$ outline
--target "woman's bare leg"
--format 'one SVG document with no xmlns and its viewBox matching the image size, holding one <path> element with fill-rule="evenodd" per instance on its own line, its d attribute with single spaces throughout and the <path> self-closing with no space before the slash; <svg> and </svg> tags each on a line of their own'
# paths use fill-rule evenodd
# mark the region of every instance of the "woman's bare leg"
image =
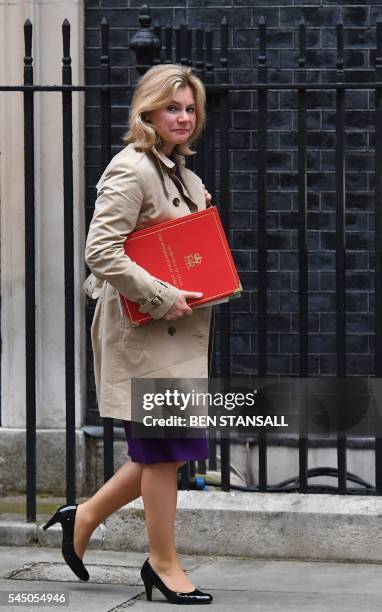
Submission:
<svg viewBox="0 0 382 612">
<path fill-rule="evenodd" d="M 177 469 L 186 462 L 167 462 L 155 464 L 143 464 L 141 484 L 141 491 L 144 503 L 146 522 L 150 547 L 149 559 L 150 563 L 166 585 L 172 590 L 186 592 L 191 592 L 195 588 L 184 573 L 176 553 L 174 534 L 174 526 L 177 498 Z"/>
<path fill-rule="evenodd" d="M 143 465 L 141 464 L 129 461 L 120 467 L 118 471 L 89 499 L 78 505 L 75 522 L 74 533 L 74 549 L 79 558 L 82 558 L 91 535 L 95 528 L 107 518 L 111 514 L 123 506 L 135 499 L 141 496 L 141 478 Z"/>
</svg>

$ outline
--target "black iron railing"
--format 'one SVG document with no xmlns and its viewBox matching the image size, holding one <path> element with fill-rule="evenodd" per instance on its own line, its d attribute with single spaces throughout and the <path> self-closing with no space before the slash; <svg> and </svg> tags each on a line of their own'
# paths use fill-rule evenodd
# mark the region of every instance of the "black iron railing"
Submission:
<svg viewBox="0 0 382 612">
<path fill-rule="evenodd" d="M 212 32 L 199 30 L 192 32 L 184 23 L 176 30 L 175 61 L 195 66 L 195 71 L 204 81 L 208 95 L 207 108 L 208 120 L 193 169 L 201 176 L 213 194 L 217 191 L 215 168 L 219 168 L 219 210 L 227 235 L 229 235 L 230 207 L 229 93 L 233 91 L 258 91 L 257 123 L 258 143 L 257 150 L 258 196 L 256 237 L 257 261 L 257 315 L 252 324 L 258 336 L 258 360 L 257 375 L 263 379 L 268 373 L 268 314 L 267 293 L 268 287 L 267 258 L 269 250 L 267 236 L 267 154 L 268 92 L 273 91 L 292 90 L 298 92 L 298 178 L 299 334 L 299 377 L 308 377 L 309 337 L 308 326 L 307 163 L 307 92 L 329 90 L 336 92 L 336 335 L 337 377 L 346 377 L 346 259 L 345 226 L 346 199 L 345 188 L 345 97 L 348 90 L 375 91 L 375 254 L 375 377 L 382 377 L 382 243 L 382 22 L 378 20 L 375 82 L 352 82 L 344 69 L 343 23 L 337 23 L 337 71 L 335 82 L 308 82 L 305 53 L 306 28 L 303 20 L 299 24 L 299 38 L 298 79 L 296 83 L 269 83 L 266 48 L 267 32 L 263 17 L 259 23 L 258 82 L 246 84 L 229 83 L 228 60 L 228 26 L 225 18 L 221 25 L 221 48 L 219 68 L 212 66 Z M 36 516 L 36 469 L 35 300 L 34 97 L 35 92 L 61 92 L 63 113 L 63 175 L 65 254 L 65 341 L 67 502 L 75 503 L 75 369 L 73 223 L 72 95 L 76 91 L 99 91 L 101 112 L 101 171 L 111 159 L 111 113 L 113 92 L 118 90 L 133 91 L 134 85 L 112 83 L 108 46 L 109 28 L 107 19 L 101 21 L 100 83 L 96 85 L 72 85 L 70 43 L 70 25 L 65 19 L 63 27 L 62 85 L 45 86 L 33 84 L 32 25 L 28 20 L 25 24 L 24 85 L 0 86 L 0 91 L 20 91 L 24 98 L 25 169 L 25 248 L 26 352 L 27 520 L 34 521 Z M 161 27 L 151 28 L 146 8 L 140 18 L 142 29 L 131 41 L 137 56 L 137 73 L 142 74 L 152 64 L 173 62 L 172 28 L 165 28 L 165 50 L 161 58 Z M 218 371 L 221 377 L 230 377 L 230 311 L 228 303 L 219 308 L 220 351 L 213 351 L 213 375 Z M 308 469 L 308 441 L 304 416 L 300 414 L 300 437 L 298 441 L 299 477 L 279 486 L 279 490 L 297 490 L 305 493 L 316 489 L 308 484 L 309 477 L 316 475 Z M 337 446 L 338 469 L 330 474 L 338 477 L 338 486 L 334 490 L 341 494 L 353 492 L 346 487 L 349 476 L 346 467 L 347 440 L 345 435 L 338 435 Z M 273 491 L 267 481 L 267 435 L 258 436 L 259 483 L 245 490 Z M 108 479 L 114 471 L 113 454 L 113 419 L 104 419 L 104 479 Z M 220 440 L 221 463 L 221 488 L 227 492 L 230 488 L 230 440 Z M 382 494 L 382 439 L 377 437 L 375 441 L 375 487 L 367 486 L 366 493 Z M 197 472 L 192 462 L 181 474 L 180 488 L 188 488 L 190 478 Z M 209 468 L 215 469 L 217 440 L 211 439 Z M 206 462 L 200 462 L 198 472 L 206 473 Z M 195 41 L 195 60 L 191 61 L 192 41 Z"/>
</svg>

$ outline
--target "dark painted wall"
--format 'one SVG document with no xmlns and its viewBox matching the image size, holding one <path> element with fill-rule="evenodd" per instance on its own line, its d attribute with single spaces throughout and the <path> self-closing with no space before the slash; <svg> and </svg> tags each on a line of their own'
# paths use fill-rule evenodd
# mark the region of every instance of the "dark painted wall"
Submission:
<svg viewBox="0 0 382 612">
<path fill-rule="evenodd" d="M 306 66 L 309 80 L 334 80 L 336 68 L 336 23 L 342 10 L 345 29 L 345 67 L 348 80 L 359 81 L 374 80 L 375 21 L 382 8 L 382 4 L 369 1 L 338 2 L 261 1 L 236 0 L 232 2 L 191 0 L 185 3 L 163 0 L 150 2 L 154 23 L 177 26 L 185 16 L 190 27 L 211 27 L 214 31 L 215 62 L 218 66 L 220 40 L 219 25 L 223 15 L 227 16 L 229 28 L 229 65 L 230 83 L 251 83 L 257 80 L 258 43 L 257 22 L 263 14 L 269 27 L 267 56 L 270 82 L 294 82 L 298 51 L 297 25 L 300 18 L 305 17 L 307 28 Z M 298 372 L 297 211 L 296 92 L 281 91 L 269 93 L 268 220 L 269 242 L 269 374 L 293 375 Z M 374 167 L 373 92 L 354 90 L 346 96 L 346 160 L 348 276 L 347 287 L 348 375 L 373 374 L 373 243 Z M 335 97 L 333 91 L 309 93 L 308 130 L 308 186 L 310 349 L 309 372 L 311 376 L 335 374 L 335 154 Z M 233 92 L 230 97 L 231 242 L 246 292 L 241 300 L 232 304 L 232 373 L 257 372 L 256 301 L 256 245 L 255 236 L 257 199 L 256 144 L 256 92 Z M 138 27 L 140 1 L 86 0 L 86 38 L 85 59 L 87 84 L 98 83 L 100 44 L 98 24 L 103 16 L 107 16 L 111 25 L 110 40 L 113 83 L 136 82 L 135 56 L 128 48 L 130 39 Z M 91 219 L 95 197 L 94 186 L 100 174 L 100 118 L 97 95 L 90 94 L 86 102 L 86 219 Z M 126 127 L 129 99 L 125 93 L 113 93 L 113 154 L 121 149 L 121 137 Z M 88 351 L 89 393 L 89 422 L 96 420 L 96 411 L 89 339 Z M 90 326 L 92 310 L 88 308 L 88 322 Z M 213 200 L 219 201 L 219 192 L 213 194 Z"/>
</svg>

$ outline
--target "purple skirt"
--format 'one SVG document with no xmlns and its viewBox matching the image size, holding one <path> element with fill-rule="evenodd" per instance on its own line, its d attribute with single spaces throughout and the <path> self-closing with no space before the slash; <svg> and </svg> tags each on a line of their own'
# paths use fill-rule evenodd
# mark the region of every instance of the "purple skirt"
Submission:
<svg viewBox="0 0 382 612">
<path fill-rule="evenodd" d="M 124 420 L 124 424 L 126 439 L 128 446 L 128 454 L 133 462 L 142 463 L 153 463 L 199 460 L 208 459 L 209 455 L 208 436 L 193 438 L 177 438 L 173 437 L 165 438 L 158 438 L 132 437 L 131 428 L 132 422 Z"/>
</svg>

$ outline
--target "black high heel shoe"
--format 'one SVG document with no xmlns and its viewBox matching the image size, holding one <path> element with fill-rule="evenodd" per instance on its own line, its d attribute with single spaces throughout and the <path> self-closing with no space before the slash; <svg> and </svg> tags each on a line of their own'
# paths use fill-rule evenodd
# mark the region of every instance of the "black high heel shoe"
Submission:
<svg viewBox="0 0 382 612">
<path fill-rule="evenodd" d="M 42 528 L 46 530 L 52 525 L 58 522 L 61 523 L 63 535 L 62 544 L 62 553 L 65 561 L 78 578 L 84 581 L 89 581 L 89 574 L 82 561 L 75 552 L 73 543 L 75 518 L 78 504 L 74 505 L 62 505 Z"/>
<path fill-rule="evenodd" d="M 158 588 L 167 599 L 170 602 L 176 604 L 209 604 L 213 599 L 212 595 L 203 592 L 197 589 L 191 592 L 185 592 L 187 593 L 172 591 L 166 586 L 158 575 L 153 569 L 149 562 L 148 557 L 141 568 L 141 577 L 144 583 L 147 600 L 152 602 L 152 587 L 154 586 Z"/>
</svg>

